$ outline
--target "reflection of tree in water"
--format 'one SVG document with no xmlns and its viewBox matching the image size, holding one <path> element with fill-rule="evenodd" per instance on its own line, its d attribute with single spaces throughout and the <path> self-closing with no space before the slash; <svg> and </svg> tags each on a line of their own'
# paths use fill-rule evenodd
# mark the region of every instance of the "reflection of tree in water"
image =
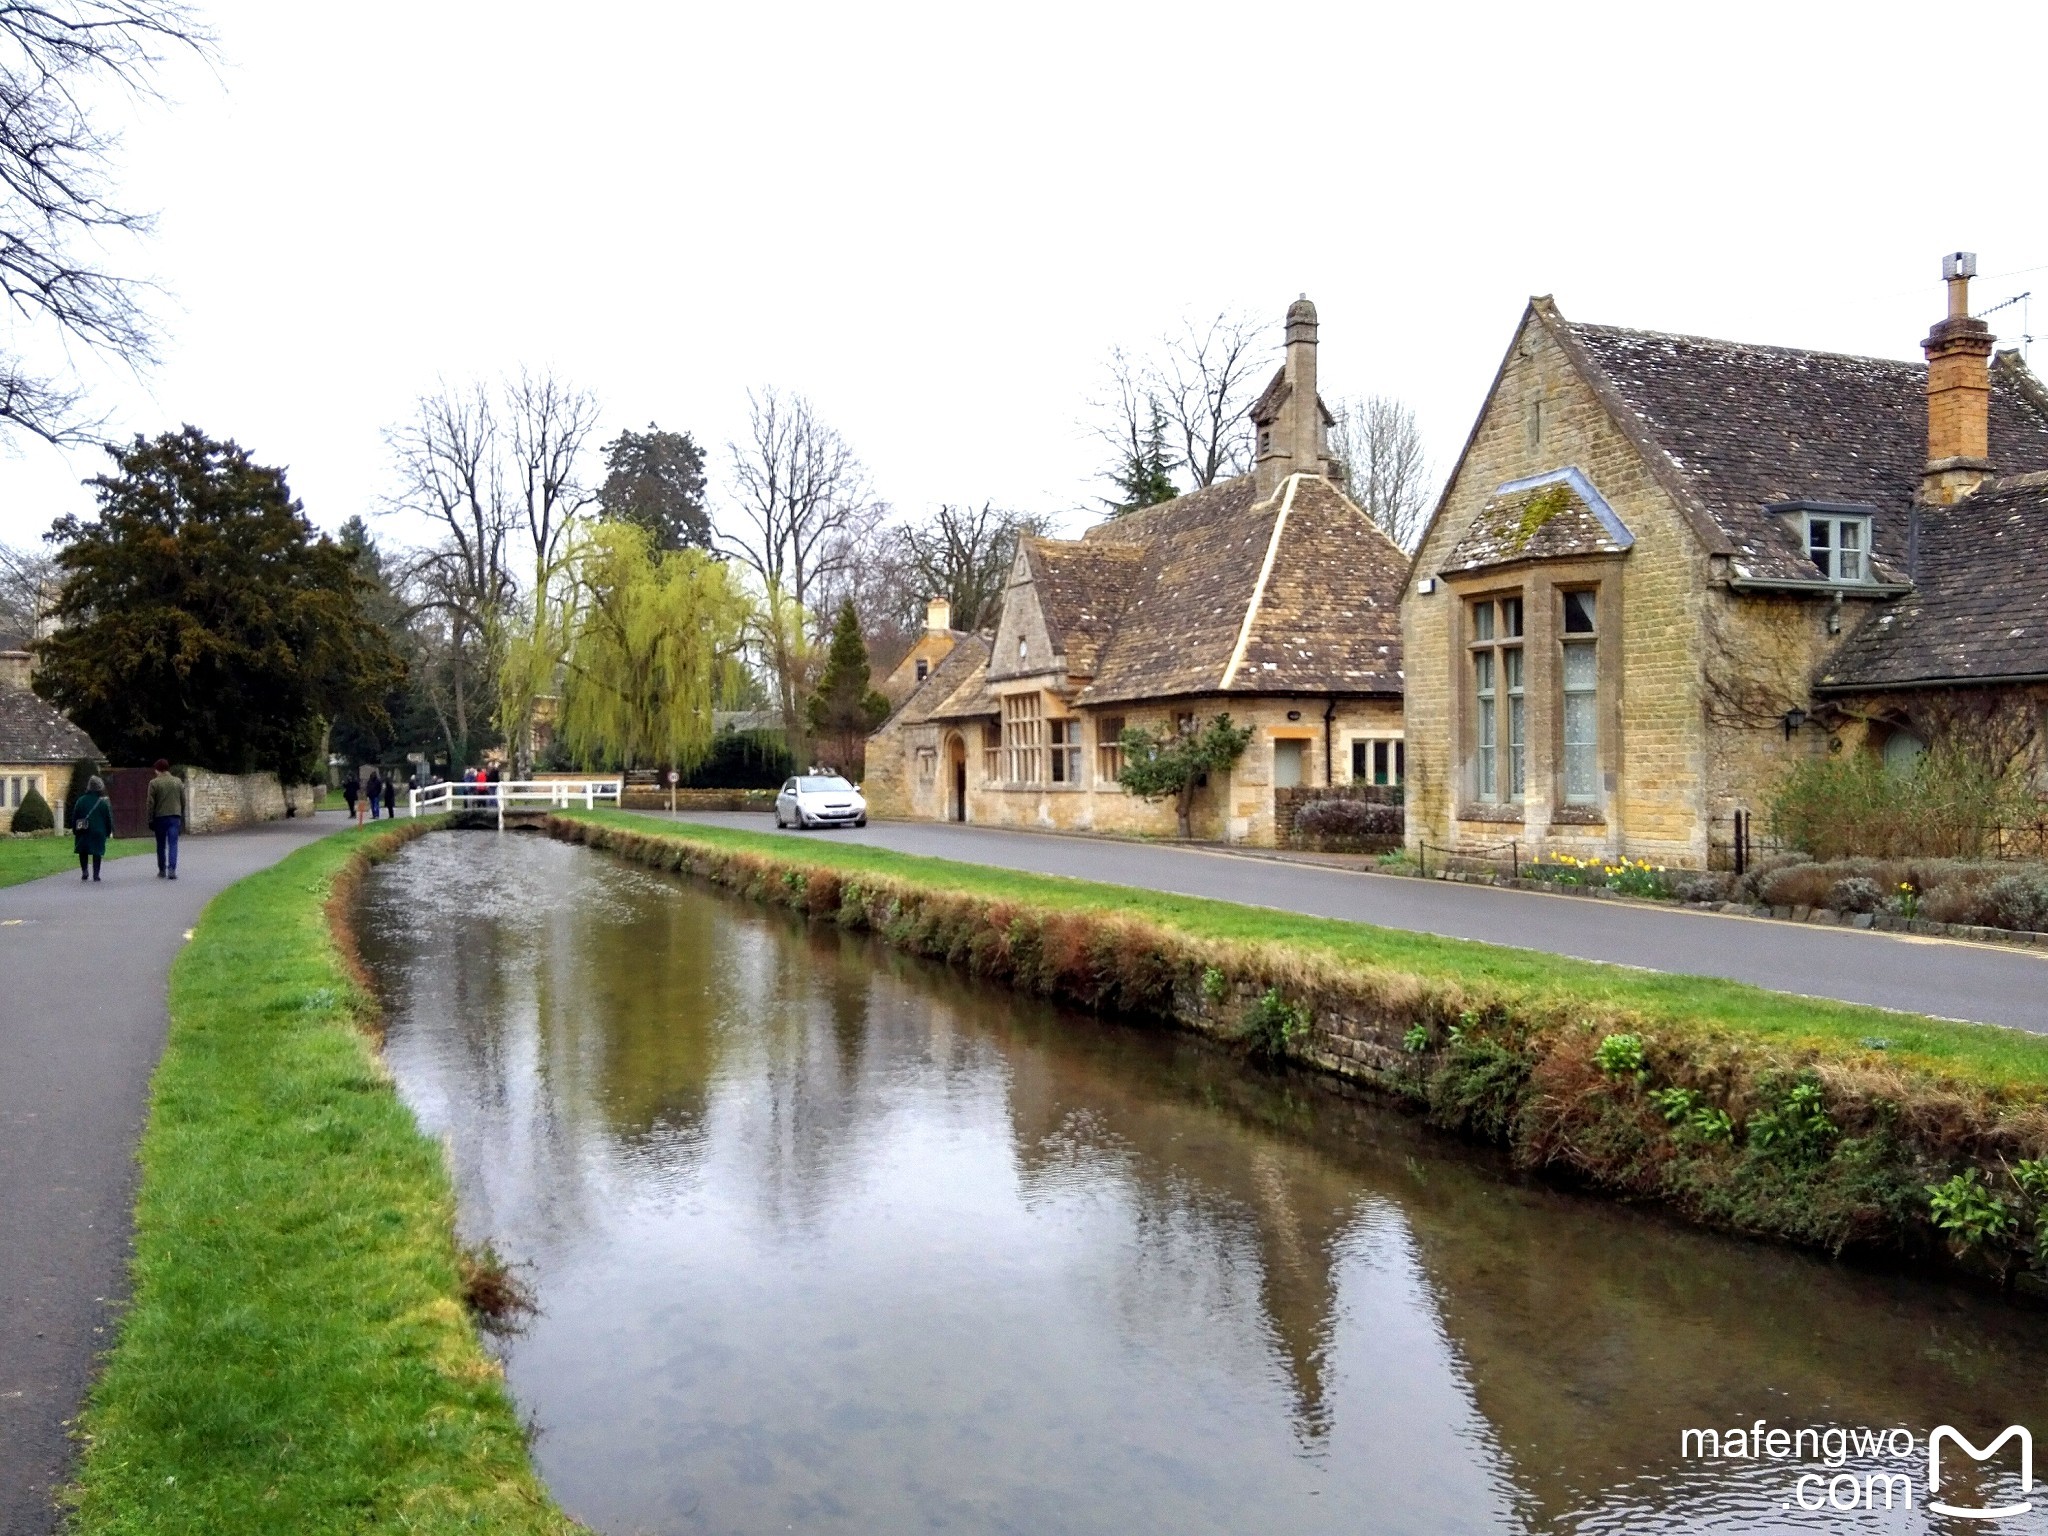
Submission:
<svg viewBox="0 0 2048 1536">
<path fill-rule="evenodd" d="M 1326 1372 L 1338 1299 L 1334 1268 L 1339 1241 L 1355 1222 L 1360 1190 L 1311 1148 L 1274 1137 L 1257 1125 L 1218 1111 L 1210 1098 L 1159 1080 L 1157 1053 L 1119 1030 L 1077 1032 L 1069 1021 L 1006 1032 L 1000 1040 L 1011 1073 L 1010 1107 L 1025 1202 L 1053 1201 L 1074 1187 L 1114 1185 L 1128 1202 L 1135 1256 L 1116 1277 L 1120 1311 L 1133 1333 L 1158 1333 L 1160 1319 L 1241 1312 L 1269 1342 L 1285 1374 L 1298 1433 L 1309 1444 L 1320 1444 L 1329 1430 Z"/>
</svg>

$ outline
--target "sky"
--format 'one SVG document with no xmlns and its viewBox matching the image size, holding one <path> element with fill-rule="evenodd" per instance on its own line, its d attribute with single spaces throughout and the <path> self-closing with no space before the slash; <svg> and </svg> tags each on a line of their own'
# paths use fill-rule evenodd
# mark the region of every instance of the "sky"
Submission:
<svg viewBox="0 0 2048 1536">
<path fill-rule="evenodd" d="M 1319 305 L 1324 396 L 1391 393 L 1415 408 L 1439 474 L 1455 459 L 1529 295 L 1548 292 L 1571 318 L 1910 359 L 1942 308 L 1941 253 L 1978 251 L 1977 308 L 2036 287 L 2035 323 L 2048 335 L 2048 221 L 2036 104 L 2048 6 L 1644 6 L 1049 4 L 1019 7 L 358 4 L 343 8 L 200 0 L 221 57 L 170 68 L 166 101 L 122 110 L 121 190 L 159 218 L 153 237 L 109 256 L 160 286 L 161 360 L 143 374 L 78 359 L 112 434 L 155 433 L 190 422 L 282 467 L 318 525 L 375 512 L 391 485 L 383 432 L 437 385 L 549 367 L 600 398 L 606 434 L 652 421 L 706 443 L 717 487 L 752 386 L 799 392 L 850 441 L 899 513 L 984 499 L 1085 524 L 1104 450 L 1087 429 L 1112 345 L 1141 351 L 1182 321 L 1234 309 L 1272 322 L 1304 291 Z M 87 511 L 103 454 L 20 442 L 0 449 L 0 542 L 32 542 L 59 513 Z M 386 516 L 379 534 L 404 542 L 423 530 Z M 1990 317 L 2018 345 L 2021 305 Z"/>
</svg>

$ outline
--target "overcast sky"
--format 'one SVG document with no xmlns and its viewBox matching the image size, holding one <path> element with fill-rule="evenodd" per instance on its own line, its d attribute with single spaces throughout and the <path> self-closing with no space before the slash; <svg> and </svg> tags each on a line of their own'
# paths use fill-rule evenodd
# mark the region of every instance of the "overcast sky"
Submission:
<svg viewBox="0 0 2048 1536">
<path fill-rule="evenodd" d="M 286 468 L 312 519 L 328 528 L 372 508 L 386 480 L 382 430 L 436 383 L 548 365 L 599 395 L 609 430 L 648 423 L 695 432 L 721 467 L 753 384 L 802 392 L 850 440 L 899 510 L 970 498 L 1059 513 L 1087 506 L 1102 453 L 1083 426 L 1110 345 L 1140 346 L 1184 317 L 1240 308 L 1273 320 L 1304 290 L 1320 307 L 1324 395 L 1391 392 L 1417 408 L 1440 473 L 1460 446 L 1528 295 L 1549 292 L 1572 318 L 1909 358 L 1941 307 L 1939 255 L 1980 252 L 1980 306 L 2033 286 L 2048 333 L 2048 217 L 2038 99 L 2047 7 L 1704 6 L 1046 5 L 1010 7 L 358 4 L 342 8 L 206 0 L 225 57 L 216 71 L 176 70 L 169 105 L 137 114 L 122 156 L 129 201 L 161 213 L 156 237 L 124 261 L 163 284 L 164 359 L 143 380 L 95 369 L 96 400 L 122 434 L 195 424 Z M 22 543 L 88 499 L 99 456 L 22 443 L 0 461 L 0 539 Z M 2019 308 L 1992 317 L 2016 341 Z"/>
</svg>

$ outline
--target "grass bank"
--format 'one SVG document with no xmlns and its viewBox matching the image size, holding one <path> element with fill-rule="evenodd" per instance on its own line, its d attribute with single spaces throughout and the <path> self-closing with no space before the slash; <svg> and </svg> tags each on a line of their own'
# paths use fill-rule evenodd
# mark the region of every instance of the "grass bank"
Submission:
<svg viewBox="0 0 2048 1536">
<path fill-rule="evenodd" d="M 76 874 L 77 864 L 71 837 L 68 833 L 59 832 L 46 836 L 0 837 L 0 889 L 68 870 Z M 108 860 L 154 851 L 154 839 L 110 839 L 104 857 Z"/>
<path fill-rule="evenodd" d="M 682 870 L 1069 1004 L 1157 1017 L 1358 1081 L 1420 1106 L 1438 1125 L 1506 1146 L 1518 1163 L 1616 1194 L 1658 1199 L 1700 1223 L 1832 1249 L 1882 1250 L 2011 1277 L 2048 1264 L 2048 1162 L 2031 1182 L 2026 1171 L 2048 1155 L 2048 1038 L 1498 947 L 1128 888 L 892 853 L 870 847 L 652 821 L 626 813 L 574 811 L 554 819 L 554 833 L 663 868 Z"/>
<path fill-rule="evenodd" d="M 331 931 L 329 912 L 364 865 L 435 823 L 406 823 L 332 835 L 230 888 L 211 903 L 171 975 L 169 1043 L 154 1081 L 141 1158 L 133 1301 L 82 1423 L 87 1441 L 72 1517 L 78 1533 L 334 1533 L 376 1530 L 564 1533 L 580 1529 L 553 1508 L 530 1467 L 517 1414 L 465 1311 L 451 1188 L 440 1155 L 396 1097 L 370 1035 L 374 1010 Z"/>
</svg>

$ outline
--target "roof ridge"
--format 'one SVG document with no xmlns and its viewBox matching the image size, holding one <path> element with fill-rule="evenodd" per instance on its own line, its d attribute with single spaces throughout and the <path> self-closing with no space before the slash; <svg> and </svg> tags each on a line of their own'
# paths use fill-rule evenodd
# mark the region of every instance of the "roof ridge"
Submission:
<svg viewBox="0 0 2048 1536">
<path fill-rule="evenodd" d="M 1681 342 L 1724 348 L 1792 356 L 1829 358 L 1852 362 L 1876 364 L 1916 372 L 1925 371 L 1925 362 L 1826 349 L 1744 341 L 1695 333 L 1661 331 L 1565 319 L 1560 315 L 1560 322 L 1577 332 L 1595 332 L 1608 335 Z"/>
</svg>

